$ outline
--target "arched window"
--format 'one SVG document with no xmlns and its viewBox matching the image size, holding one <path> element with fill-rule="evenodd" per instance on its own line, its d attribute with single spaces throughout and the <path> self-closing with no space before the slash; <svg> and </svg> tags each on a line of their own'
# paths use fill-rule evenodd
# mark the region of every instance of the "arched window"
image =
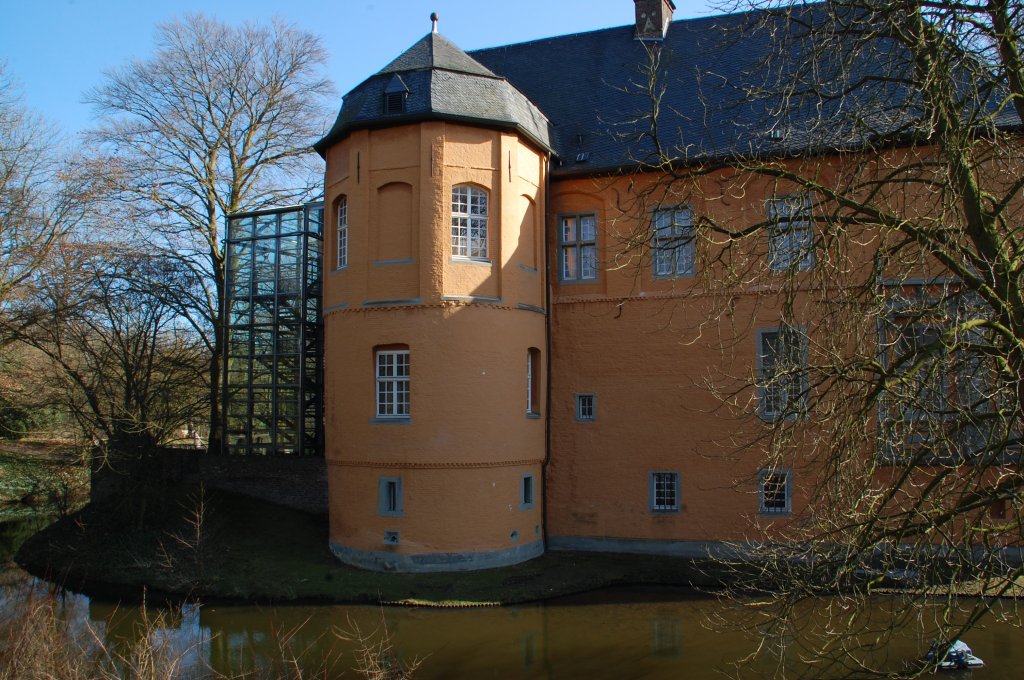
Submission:
<svg viewBox="0 0 1024 680">
<path fill-rule="evenodd" d="M 467 185 L 453 186 L 452 195 L 452 256 L 475 259 L 488 259 L 488 195 L 485 190 Z"/>
<path fill-rule="evenodd" d="M 341 196 L 337 202 L 337 235 L 336 268 L 340 269 L 348 266 L 348 229 L 347 196 Z"/>
</svg>

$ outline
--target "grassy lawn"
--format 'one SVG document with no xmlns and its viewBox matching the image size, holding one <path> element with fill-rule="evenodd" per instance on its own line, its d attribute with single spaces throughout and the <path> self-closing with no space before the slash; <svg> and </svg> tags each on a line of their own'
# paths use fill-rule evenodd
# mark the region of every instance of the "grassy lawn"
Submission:
<svg viewBox="0 0 1024 680">
<path fill-rule="evenodd" d="M 48 528 L 25 543 L 18 560 L 32 572 L 60 580 L 73 590 L 140 595 L 142 589 L 176 595 L 191 595 L 207 600 L 378 602 L 451 606 L 494 605 L 531 601 L 619 584 L 712 585 L 712 581 L 690 560 L 659 557 L 558 552 L 512 567 L 454 574 L 406 574 L 369 572 L 343 565 L 328 549 L 327 517 L 307 514 L 234 494 L 215 492 L 200 495 L 196 489 L 175 488 L 163 496 L 163 503 L 145 509 L 146 522 L 140 529 L 135 512 L 114 506 L 90 506 Z M 201 497 L 206 505 L 200 532 L 195 532 L 195 510 Z"/>
<path fill-rule="evenodd" d="M 89 470 L 79 461 L 74 453 L 66 449 L 37 445 L 28 445 L 0 440 L 0 521 L 20 519 L 50 508 L 55 512 L 81 506 L 88 496 Z"/>
</svg>

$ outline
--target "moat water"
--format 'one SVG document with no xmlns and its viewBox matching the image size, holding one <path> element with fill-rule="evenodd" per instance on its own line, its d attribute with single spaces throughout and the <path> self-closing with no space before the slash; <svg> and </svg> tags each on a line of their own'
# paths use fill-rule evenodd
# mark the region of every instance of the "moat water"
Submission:
<svg viewBox="0 0 1024 680">
<path fill-rule="evenodd" d="M 352 669 L 359 647 L 352 639 L 355 630 L 377 643 L 385 627 L 393 645 L 393 658 L 420 662 L 416 680 L 505 679 L 523 678 L 551 680 L 720 678 L 734 670 L 734 665 L 760 641 L 739 632 L 742 612 L 727 604 L 680 589 L 628 589 L 609 590 L 537 604 L 496 608 L 450 609 L 322 605 L 284 606 L 186 606 L 164 611 L 163 624 L 152 633 L 183 664 L 184 677 L 200 679 L 212 676 L 209 669 L 227 675 L 255 667 L 269 669 L 282 662 L 282 648 L 304 668 L 304 678 L 359 677 Z M 57 605 L 75 628 L 94 631 L 111 646 L 128 645 L 139 632 L 140 610 L 62 591 L 8 566 L 0 579 L 0 615 L 9 614 L 28 601 L 56 592 Z M 969 644 L 988 666 L 972 674 L 980 680 L 1006 680 L 1024 677 L 1024 631 L 1008 623 L 991 622 L 967 635 Z M 757 663 L 741 665 L 743 677 L 761 677 L 784 662 L 787 677 L 810 677 L 814 667 L 801 663 L 799 650 L 792 650 L 781 659 L 770 655 Z M 0 558 L 10 554 L 11 545 L 43 524 L 38 520 L 31 524 L 0 523 Z M 921 643 L 911 633 L 886 648 L 885 653 L 892 661 L 912 658 Z M 880 599 L 878 614 L 887 617 L 890 604 Z"/>
</svg>

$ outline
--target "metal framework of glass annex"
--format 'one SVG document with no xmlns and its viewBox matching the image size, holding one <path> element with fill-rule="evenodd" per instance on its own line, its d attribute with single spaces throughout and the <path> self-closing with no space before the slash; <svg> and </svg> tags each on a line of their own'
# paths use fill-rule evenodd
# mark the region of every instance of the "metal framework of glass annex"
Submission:
<svg viewBox="0 0 1024 680">
<path fill-rule="evenodd" d="M 322 295 L 322 243 L 323 203 L 314 203 L 293 207 L 229 215 L 226 246 L 226 308 L 227 334 L 224 357 L 223 406 L 224 450 L 225 454 L 323 456 L 322 379 L 323 352 L 321 315 Z"/>
</svg>

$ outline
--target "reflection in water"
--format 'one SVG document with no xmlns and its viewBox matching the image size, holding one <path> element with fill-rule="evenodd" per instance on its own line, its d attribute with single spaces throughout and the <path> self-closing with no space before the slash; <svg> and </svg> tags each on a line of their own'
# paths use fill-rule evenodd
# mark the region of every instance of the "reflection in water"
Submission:
<svg viewBox="0 0 1024 680">
<path fill-rule="evenodd" d="M 226 675 L 259 666 L 273 676 L 285 658 L 298 658 L 308 677 L 350 677 L 356 644 L 343 636 L 356 627 L 365 634 L 379 635 L 384 625 L 393 640 L 396 658 L 424 662 L 415 677 L 419 680 L 474 678 L 566 680 L 602 678 L 719 678 L 730 662 L 749 650 L 749 641 L 737 633 L 708 630 L 702 623 L 709 613 L 728 618 L 729 612 L 713 600 L 694 599 L 676 590 L 619 590 L 543 604 L 499 608 L 461 609 L 386 608 L 367 606 L 311 606 L 275 607 L 190 605 L 160 613 L 160 625 L 148 627 L 157 642 L 181 662 L 188 678 L 210 677 L 209 668 Z M 128 650 L 144 628 L 139 611 L 69 594 L 63 598 L 64 615 L 90 627 L 114 648 Z M 1016 678 L 1024 660 L 1024 649 L 1014 643 L 1020 632 L 1004 624 L 971 633 L 969 643 L 987 663 L 983 680 Z M 44 583 L 23 579 L 0 590 L 0 612 L 31 591 L 46 590 Z M 895 659 L 914 652 L 898 644 L 890 650 Z M 790 665 L 786 676 L 806 676 L 799 665 Z M 757 668 L 748 668 L 750 677 L 760 675 Z"/>
</svg>

